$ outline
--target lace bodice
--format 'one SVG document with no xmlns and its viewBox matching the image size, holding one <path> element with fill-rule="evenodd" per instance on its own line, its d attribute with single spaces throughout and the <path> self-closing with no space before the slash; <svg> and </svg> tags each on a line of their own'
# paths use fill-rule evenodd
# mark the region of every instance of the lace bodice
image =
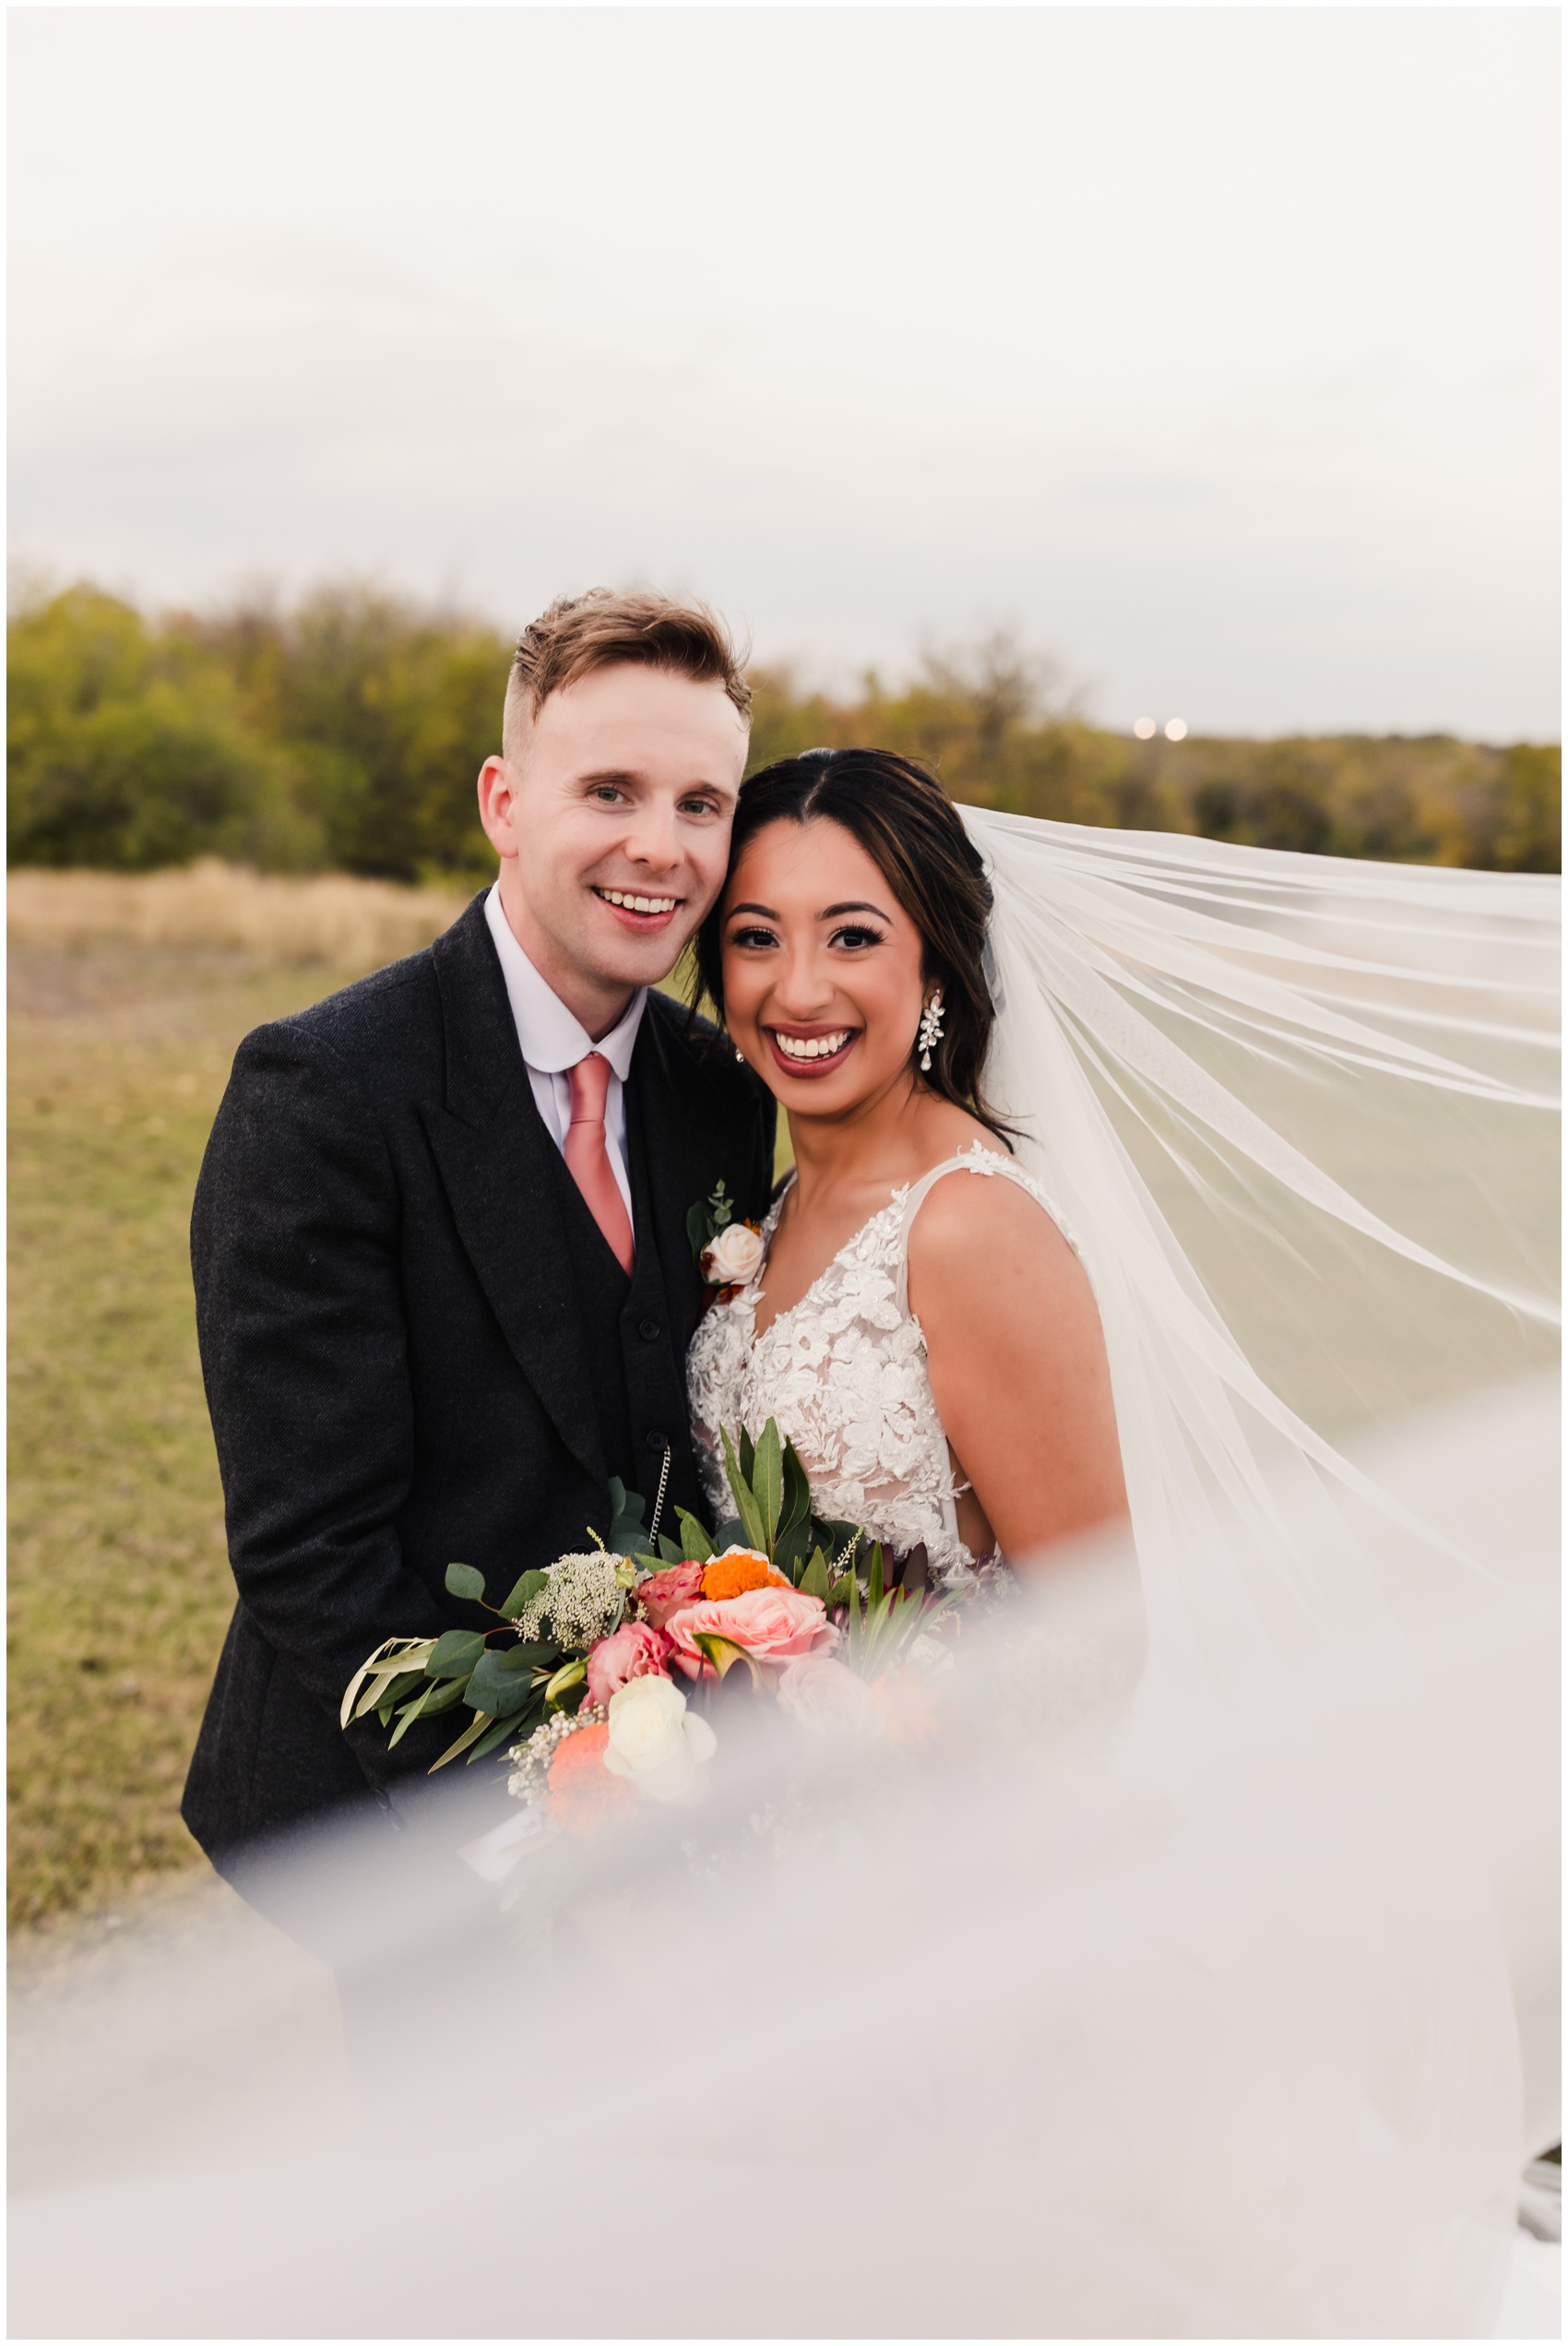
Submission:
<svg viewBox="0 0 1568 2346">
<path fill-rule="evenodd" d="M 799 1301 L 757 1336 L 754 1324 L 767 1268 L 706 1314 L 688 1352 L 688 1387 L 695 1447 L 707 1496 L 721 1519 L 732 1513 L 719 1429 L 759 1435 L 770 1415 L 796 1447 L 811 1484 L 814 1513 L 854 1522 L 901 1557 L 924 1545 L 931 1583 L 956 1590 L 975 1582 L 983 1569 L 958 1535 L 951 1457 L 927 1375 L 924 1335 L 908 1303 L 907 1246 L 913 1218 L 936 1181 L 956 1170 L 1005 1178 L 1027 1189 L 1075 1243 L 1045 1195 L 1012 1159 L 978 1142 L 893 1195 L 844 1246 Z M 772 1241 L 787 1185 L 762 1228 L 765 1245 Z"/>
</svg>

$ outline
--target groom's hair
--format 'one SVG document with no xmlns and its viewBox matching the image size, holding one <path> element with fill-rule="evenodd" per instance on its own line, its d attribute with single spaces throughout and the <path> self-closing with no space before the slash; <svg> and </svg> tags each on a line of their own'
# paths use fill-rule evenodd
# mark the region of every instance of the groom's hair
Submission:
<svg viewBox="0 0 1568 2346">
<path fill-rule="evenodd" d="M 720 685 L 741 716 L 749 722 L 752 696 L 739 655 L 722 622 L 703 605 L 683 603 L 648 589 L 622 593 L 600 588 L 575 597 L 557 598 L 518 637 L 505 697 L 502 753 L 510 763 L 521 751 L 528 729 L 549 697 L 599 669 L 617 664 L 644 665 Z"/>
</svg>

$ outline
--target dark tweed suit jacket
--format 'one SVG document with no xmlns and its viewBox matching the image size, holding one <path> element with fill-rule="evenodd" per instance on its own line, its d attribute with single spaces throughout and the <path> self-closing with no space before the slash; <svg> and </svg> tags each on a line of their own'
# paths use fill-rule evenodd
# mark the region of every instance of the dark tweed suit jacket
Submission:
<svg viewBox="0 0 1568 2346">
<path fill-rule="evenodd" d="M 721 1177 L 748 1216 L 765 1211 L 772 1178 L 774 1102 L 709 1031 L 692 1036 L 677 1005 L 650 994 L 625 1091 L 638 1253 L 635 1281 L 594 1317 L 583 1294 L 604 1296 L 607 1261 L 579 1279 L 573 1255 L 602 1244 L 537 1113 L 481 897 L 433 947 L 244 1041 L 213 1129 L 195 1199 L 192 1247 L 202 1364 L 225 1493 L 229 1548 L 239 1595 L 185 1788 L 184 1820 L 219 1865 L 252 1841 L 348 1802 L 390 1804 L 390 1786 L 424 1770 L 455 1733 L 451 1718 L 419 1722 L 392 1754 L 374 1719 L 343 1734 L 338 1709 L 348 1678 L 383 1638 L 488 1625 L 490 1616 L 445 1594 L 445 1566 L 457 1559 L 484 1570 L 493 1602 L 523 1569 L 585 1544 L 586 1525 L 606 1526 L 611 1475 L 652 1497 L 664 1438 L 673 1446 L 670 1502 L 700 1508 L 684 1400 L 683 1358 L 702 1304 L 684 1217 Z"/>
</svg>

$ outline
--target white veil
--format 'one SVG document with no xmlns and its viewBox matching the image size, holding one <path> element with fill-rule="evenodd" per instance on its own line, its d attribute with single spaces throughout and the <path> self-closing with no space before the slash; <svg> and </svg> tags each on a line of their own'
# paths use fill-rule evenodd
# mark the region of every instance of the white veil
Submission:
<svg viewBox="0 0 1568 2346">
<path fill-rule="evenodd" d="M 1491 1918 L 1524 2048 L 1523 2130 L 1530 2151 L 1557 2139 L 1553 1786 L 1556 1777 L 1555 1589 L 1541 1532 L 1554 1513 L 1551 1380 L 1558 1350 L 1559 879 L 1353 863 L 1165 836 L 1099 831 L 966 809 L 995 888 L 992 984 L 1000 1012 L 987 1089 L 1018 1133 L 1019 1154 L 1073 1229 L 1097 1293 L 1109 1352 L 1149 1644 L 1136 1710 L 1162 1721 L 1162 1768 L 1254 1747 L 1271 1709 L 1339 1658 L 1375 1680 L 1379 1710 L 1425 1758 L 1447 1875 L 1387 1920 L 1428 1971 L 1435 2033 L 1499 1981 L 1476 1914 Z M 1521 1446 L 1508 1492 L 1466 1515 L 1433 1464 L 1513 1437 Z M 1429 1657 L 1461 1618 L 1475 1671 L 1433 1669 Z M 1398 1460 L 1435 1412 L 1443 1433 L 1413 1477 Z M 1350 1829 L 1325 1789 L 1321 1830 Z M 1437 1921 L 1451 1898 L 1471 1900 L 1464 1924 Z M 1457 1970 L 1431 1961 L 1438 1931 L 1457 1963 Z"/>
</svg>

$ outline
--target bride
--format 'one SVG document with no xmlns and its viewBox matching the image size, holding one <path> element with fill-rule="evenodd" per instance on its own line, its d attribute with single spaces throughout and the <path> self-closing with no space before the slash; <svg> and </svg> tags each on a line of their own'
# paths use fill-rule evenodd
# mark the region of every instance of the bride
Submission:
<svg viewBox="0 0 1568 2346">
<path fill-rule="evenodd" d="M 983 967 L 992 893 L 955 806 L 920 768 L 884 751 L 814 753 L 770 767 L 747 783 L 736 818 L 727 887 L 698 938 L 699 974 L 734 1043 L 784 1106 L 795 1161 L 765 1226 L 762 1266 L 704 1318 L 690 1351 L 689 1377 L 698 1452 L 710 1500 L 727 1514 L 720 1428 L 760 1431 L 770 1415 L 797 1447 L 820 1515 L 859 1522 L 901 1563 L 918 1556 L 935 1583 L 970 1585 L 1001 1555 L 1022 1556 L 1123 1516 L 1125 1501 L 1106 1350 L 1089 1280 L 1051 1203 L 1018 1164 L 980 1080 L 996 1018 Z"/>
</svg>

